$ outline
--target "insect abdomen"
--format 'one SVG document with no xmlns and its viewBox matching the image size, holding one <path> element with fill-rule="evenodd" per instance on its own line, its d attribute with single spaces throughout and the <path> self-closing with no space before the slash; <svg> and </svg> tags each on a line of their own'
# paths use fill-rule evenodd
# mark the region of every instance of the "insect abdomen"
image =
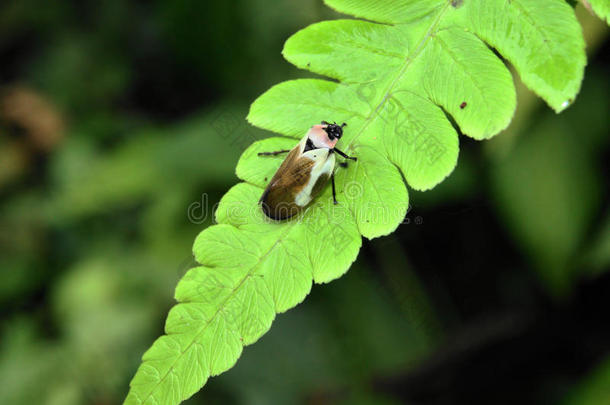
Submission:
<svg viewBox="0 0 610 405">
<path fill-rule="evenodd" d="M 294 201 L 290 202 L 286 202 L 282 201 L 278 203 L 274 203 L 268 199 L 269 192 L 266 190 L 260 200 L 262 209 L 265 215 L 271 219 L 276 220 L 283 220 L 288 219 L 292 217 L 302 210 L 303 208 L 294 203 Z"/>
</svg>

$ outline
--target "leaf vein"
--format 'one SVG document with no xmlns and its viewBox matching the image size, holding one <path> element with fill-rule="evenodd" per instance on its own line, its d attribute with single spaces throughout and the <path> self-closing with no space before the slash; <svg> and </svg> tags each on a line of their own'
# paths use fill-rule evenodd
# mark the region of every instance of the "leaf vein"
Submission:
<svg viewBox="0 0 610 405">
<path fill-rule="evenodd" d="M 193 337 L 191 341 L 184 350 L 181 351 L 165 374 L 151 390 L 151 392 L 146 396 L 142 402 L 144 402 L 150 398 L 156 390 L 154 389 L 161 384 L 175 368 L 177 363 L 184 355 L 189 348 L 193 345 L 219 313 L 225 309 L 227 303 L 236 293 L 238 289 L 242 286 L 245 281 L 257 268 L 270 253 L 281 241 L 284 236 L 288 234 L 291 229 L 293 228 L 295 223 L 293 223 L 288 225 L 285 231 L 278 239 L 250 270 L 248 272 L 240 281 L 230 294 L 222 302 L 217 310 Z M 212 374 L 210 370 L 210 375 Z"/>
</svg>

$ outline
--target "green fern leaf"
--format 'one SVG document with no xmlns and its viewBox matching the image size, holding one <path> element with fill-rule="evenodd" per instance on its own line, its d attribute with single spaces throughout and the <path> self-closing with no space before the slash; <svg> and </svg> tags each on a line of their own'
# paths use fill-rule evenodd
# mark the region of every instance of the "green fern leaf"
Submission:
<svg viewBox="0 0 610 405">
<path fill-rule="evenodd" d="M 143 362 L 132 381 L 126 404 L 175 404 L 191 396 L 210 378 L 235 365 L 244 345 L 251 344 L 269 329 L 276 313 L 283 312 L 303 301 L 313 282 L 326 283 L 344 274 L 358 255 L 362 237 L 373 238 L 391 233 L 403 221 L 408 205 L 407 184 L 422 191 L 434 187 L 452 172 L 458 158 L 458 135 L 448 114 L 466 136 L 485 140 L 508 126 L 516 106 L 515 90 L 510 72 L 491 47 L 512 63 L 524 82 L 558 113 L 569 105 L 578 93 L 585 63 L 584 42 L 572 8 L 562 0 L 325 0 L 328 5 L 341 12 L 369 20 L 340 20 L 317 23 L 297 33 L 286 42 L 283 56 L 297 66 L 338 80 L 303 79 L 281 83 L 268 90 L 252 104 L 248 119 L 253 125 L 284 135 L 256 142 L 244 152 L 237 166 L 237 176 L 245 182 L 235 185 L 223 198 L 215 214 L 218 224 L 203 231 L 196 239 L 193 251 L 201 266 L 190 270 L 178 284 L 175 297 L 179 303 L 169 312 L 165 332 L 143 356 Z M 266 221 L 257 203 L 263 189 L 281 162 L 281 157 L 258 157 L 256 152 L 292 148 L 311 125 L 326 120 L 349 123 L 339 147 L 359 160 L 337 171 L 338 205 L 334 205 L 328 187 L 298 219 L 279 224 Z"/>
</svg>

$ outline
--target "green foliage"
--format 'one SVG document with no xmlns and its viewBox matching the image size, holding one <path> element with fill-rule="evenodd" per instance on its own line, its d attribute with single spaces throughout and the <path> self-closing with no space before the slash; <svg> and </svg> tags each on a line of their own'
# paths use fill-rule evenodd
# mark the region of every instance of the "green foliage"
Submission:
<svg viewBox="0 0 610 405">
<path fill-rule="evenodd" d="M 247 119 L 254 125 L 283 135 L 254 143 L 242 156 L 237 166 L 237 176 L 245 182 L 236 185 L 224 196 L 216 213 L 217 225 L 207 228 L 196 239 L 193 251 L 201 266 L 191 269 L 178 284 L 175 297 L 179 303 L 169 312 L 164 335 L 143 355 L 143 362 L 132 382 L 127 404 L 175 404 L 191 396 L 211 377 L 235 365 L 244 345 L 253 343 L 268 330 L 276 314 L 299 304 L 310 291 L 312 282 L 325 283 L 344 275 L 358 254 L 362 236 L 370 239 L 391 233 L 403 221 L 408 205 L 406 184 L 417 190 L 429 190 L 448 176 L 456 165 L 458 154 L 458 133 L 448 115 L 464 134 L 476 139 L 490 138 L 508 126 L 517 103 L 510 71 L 488 46 L 493 47 L 514 66 L 524 82 L 558 113 L 570 105 L 578 92 L 585 63 L 584 46 L 581 31 L 570 6 L 562 0 L 493 0 L 428 0 L 424 1 L 326 0 L 337 11 L 384 24 L 355 20 L 339 20 L 313 24 L 287 40 L 283 54 L 294 65 L 338 80 L 305 79 L 285 82 L 271 88 L 253 103 Z M 349 123 L 340 147 L 359 160 L 337 171 L 338 205 L 333 205 L 329 188 L 299 218 L 282 224 L 267 222 L 256 204 L 264 186 L 279 165 L 282 158 L 259 158 L 257 151 L 291 148 L 313 123 L 325 120 Z"/>
<path fill-rule="evenodd" d="M 508 228 L 517 233 L 518 240 L 524 245 L 524 250 L 530 254 L 543 280 L 555 295 L 565 295 L 575 277 L 572 260 L 597 208 L 599 192 L 599 184 L 593 162 L 587 154 L 577 147 L 579 140 L 553 119 L 544 122 L 520 140 L 515 150 L 492 170 L 492 174 L 497 195 L 504 204 L 499 204 L 507 220 Z"/>
<path fill-rule="evenodd" d="M 527 135 L 517 137 L 510 154 L 494 160 L 491 169 L 491 186 L 498 211 L 505 220 L 507 229 L 514 234 L 516 242 L 529 257 L 538 272 L 543 285 L 556 297 L 566 296 L 585 266 L 591 274 L 596 274 L 605 268 L 610 253 L 606 225 L 593 222 L 599 209 L 602 186 L 597 162 L 602 160 L 601 152 L 608 141 L 606 127 L 610 121 L 606 113 L 610 107 L 609 87 L 602 81 L 585 83 L 586 90 L 576 105 L 560 117 L 546 113 L 528 130 Z M 589 244 L 585 257 L 579 252 L 592 226 L 599 229 L 596 240 Z M 593 80 L 604 77 L 605 73 L 591 70 L 588 77 Z M 583 126 L 573 124 L 586 117 L 590 125 Z"/>
<path fill-rule="evenodd" d="M 113 151 L 103 158 L 95 155 L 95 151 L 82 138 L 72 137 L 59 153 L 52 167 L 53 179 L 58 190 L 45 208 L 54 222 L 71 221 L 105 211 L 110 207 L 128 207 L 143 199 L 153 199 L 158 195 L 166 197 L 191 191 L 196 196 L 202 184 L 230 183 L 235 178 L 231 174 L 234 159 L 238 158 L 239 148 L 248 146 L 240 143 L 260 139 L 260 131 L 250 129 L 245 133 L 238 129 L 229 134 L 229 129 L 219 125 L 223 116 L 233 116 L 243 114 L 246 109 L 230 105 L 220 105 L 214 111 L 186 119 L 180 124 L 161 129 L 143 128 L 132 134 L 118 151 Z M 193 173 L 182 180 L 179 189 L 175 186 L 177 177 L 184 177 L 184 173 Z M 226 159 L 213 159 L 220 154 Z M 87 126 L 76 131 L 88 131 Z"/>
</svg>

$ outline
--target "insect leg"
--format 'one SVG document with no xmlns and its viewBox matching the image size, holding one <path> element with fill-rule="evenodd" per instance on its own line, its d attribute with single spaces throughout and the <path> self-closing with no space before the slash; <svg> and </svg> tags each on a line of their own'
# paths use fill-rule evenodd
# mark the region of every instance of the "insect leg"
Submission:
<svg viewBox="0 0 610 405">
<path fill-rule="evenodd" d="M 277 150 L 279 151 L 265 152 L 260 152 L 259 151 L 258 156 L 267 156 L 271 155 L 274 156 L 279 154 L 284 153 L 290 152 L 290 150 Z"/>
<path fill-rule="evenodd" d="M 331 176 L 332 192 L 333 198 L 333 202 L 335 205 L 339 203 L 338 202 L 336 199 L 335 182 L 334 173 L 332 173 Z"/>
<path fill-rule="evenodd" d="M 343 152 L 336 148 L 333 148 L 333 150 L 341 156 L 347 159 L 350 159 L 356 161 L 357 159 L 358 158 L 349 156 Z"/>
</svg>

